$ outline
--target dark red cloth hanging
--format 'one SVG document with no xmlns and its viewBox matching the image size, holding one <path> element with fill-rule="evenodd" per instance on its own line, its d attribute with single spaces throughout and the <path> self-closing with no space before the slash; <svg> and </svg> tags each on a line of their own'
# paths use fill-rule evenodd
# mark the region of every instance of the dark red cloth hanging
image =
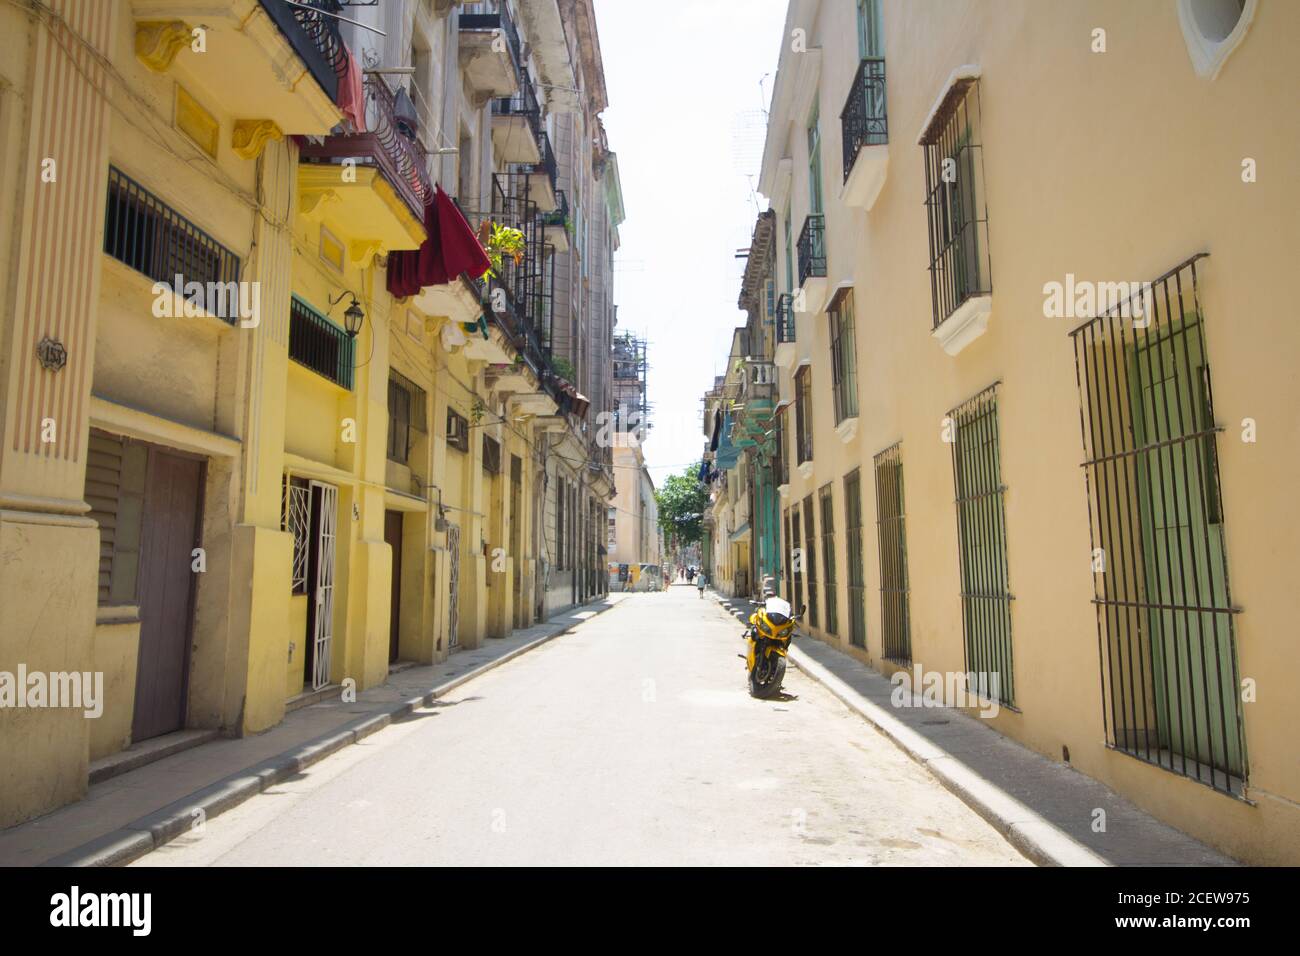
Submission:
<svg viewBox="0 0 1300 956">
<path fill-rule="evenodd" d="M 393 251 L 388 255 L 387 288 L 391 296 L 402 297 L 417 294 L 422 287 L 447 284 L 463 273 L 477 279 L 489 269 L 490 262 L 485 251 L 457 206 L 441 187 L 437 185 L 433 202 L 425 206 L 425 225 L 428 237 L 417 251 Z"/>
</svg>

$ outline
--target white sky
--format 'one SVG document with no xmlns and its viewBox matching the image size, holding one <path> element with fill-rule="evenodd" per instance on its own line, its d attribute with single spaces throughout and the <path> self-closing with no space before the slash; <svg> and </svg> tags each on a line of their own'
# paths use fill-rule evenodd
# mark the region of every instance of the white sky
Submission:
<svg viewBox="0 0 1300 956">
<path fill-rule="evenodd" d="M 616 257 L 614 294 L 620 319 L 616 332 L 629 330 L 648 338 L 648 389 L 653 425 L 644 449 L 656 486 L 700 457 L 703 447 L 700 399 L 724 367 L 733 329 L 745 320 L 737 305 L 744 260 L 735 258 L 736 250 L 747 247 L 762 201 L 756 194 L 764 131 L 762 111 L 769 106 L 787 0 L 695 0 L 649 4 L 635 0 L 594 0 L 610 105 L 603 115 L 611 148 L 617 153 L 627 219 L 620 229 L 621 247 Z"/>
</svg>

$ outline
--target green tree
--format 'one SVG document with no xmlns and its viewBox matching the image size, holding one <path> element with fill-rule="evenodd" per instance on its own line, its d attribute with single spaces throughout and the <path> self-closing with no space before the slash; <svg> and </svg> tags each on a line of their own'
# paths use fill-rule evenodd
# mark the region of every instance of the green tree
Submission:
<svg viewBox="0 0 1300 956">
<path fill-rule="evenodd" d="M 666 540 L 681 546 L 700 543 L 702 539 L 702 520 L 709 501 L 709 488 L 698 480 L 699 463 L 678 474 L 668 477 L 656 492 L 659 524 L 663 531 Z"/>
</svg>

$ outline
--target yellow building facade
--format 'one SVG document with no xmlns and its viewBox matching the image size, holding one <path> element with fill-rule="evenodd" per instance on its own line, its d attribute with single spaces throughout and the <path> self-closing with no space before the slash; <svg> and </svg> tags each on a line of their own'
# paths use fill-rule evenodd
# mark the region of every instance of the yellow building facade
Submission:
<svg viewBox="0 0 1300 956">
<path fill-rule="evenodd" d="M 569 602 L 538 600 L 546 544 L 546 447 L 585 433 L 586 397 L 557 374 L 524 280 L 499 265 L 490 281 L 457 274 L 396 296 L 388 291 L 396 257 L 442 248 L 426 211 L 439 181 L 463 210 L 469 243 L 501 224 L 528 234 L 525 265 L 553 263 L 557 251 L 537 189 L 556 207 L 556 164 L 502 149 L 512 98 L 578 49 L 578 37 L 524 48 L 518 34 L 560 23 L 557 3 L 395 4 L 354 12 L 360 26 L 274 0 L 60 0 L 0 11 L 0 155 L 13 174 L 0 197 L 0 303 L 0 542 L 0 765 L 0 826 L 16 823 L 83 796 L 94 763 L 133 745 L 194 729 L 239 736 L 273 727 L 290 708 L 384 683 L 394 663 L 433 663 L 603 592 L 594 582 Z M 73 705 L 14 699 L 19 674 L 103 681 L 94 718 Z M 574 540 L 575 564 L 602 567 L 595 540 L 613 484 L 599 467 L 579 507 L 592 518 Z M 574 456 L 584 474 L 591 446 L 578 440 Z M 533 123 L 551 122 L 539 104 Z"/>
<path fill-rule="evenodd" d="M 1300 661 L 1291 633 L 1289 563 L 1299 532 L 1288 503 L 1294 448 L 1287 438 L 1296 378 L 1284 367 L 1296 350 L 1282 281 L 1297 184 L 1284 170 L 1300 129 L 1275 119 L 1291 98 L 1281 78 L 1300 19 L 1292 5 L 1266 2 L 1050 5 L 1022 2 L 791 2 L 788 12 L 759 186 L 776 217 L 777 342 L 783 448 L 783 588 L 808 607 L 807 630 L 888 675 L 900 670 L 995 675 L 976 689 L 1000 703 L 995 729 L 1104 783 L 1160 818 L 1247 862 L 1300 862 L 1300 766 L 1287 715 Z"/>
</svg>

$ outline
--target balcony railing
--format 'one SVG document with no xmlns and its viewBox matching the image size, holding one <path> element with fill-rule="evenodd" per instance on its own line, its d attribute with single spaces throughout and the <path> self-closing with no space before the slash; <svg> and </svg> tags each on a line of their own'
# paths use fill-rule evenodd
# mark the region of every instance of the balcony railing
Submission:
<svg viewBox="0 0 1300 956">
<path fill-rule="evenodd" d="M 861 61 L 841 115 L 843 150 L 843 176 L 847 182 L 859 152 L 865 146 L 882 145 L 888 142 L 886 108 L 885 63 L 884 57 L 869 57 Z"/>
<path fill-rule="evenodd" d="M 337 102 L 339 81 L 345 70 L 347 53 L 340 35 L 338 19 L 324 14 L 343 12 L 339 0 L 296 0 L 303 5 L 293 6 L 281 0 L 261 0 L 261 5 L 271 20 L 275 23 L 321 87 L 332 100 Z"/>
<path fill-rule="evenodd" d="M 825 217 L 821 214 L 812 214 L 807 217 L 799 237 L 797 249 L 800 284 L 803 285 L 809 278 L 826 276 L 825 227 Z"/>
<path fill-rule="evenodd" d="M 475 30 L 500 31 L 505 37 L 516 66 L 523 65 L 522 46 L 517 29 L 509 15 L 504 0 L 483 0 L 483 2 L 463 3 L 459 19 L 459 30 Z"/>
<path fill-rule="evenodd" d="M 795 316 L 793 308 L 793 296 L 788 293 L 783 293 L 777 299 L 775 317 L 777 344 L 795 343 L 796 339 L 796 329 Z"/>
<path fill-rule="evenodd" d="M 109 166 L 104 232 L 104 252 L 153 280 L 172 286 L 178 295 L 185 295 L 184 285 L 195 282 L 204 290 L 197 302 L 206 310 L 233 325 L 239 318 L 238 281 L 242 272 L 239 257 L 169 205 L 116 168 Z"/>
<path fill-rule="evenodd" d="M 289 358 L 345 389 L 352 389 L 354 370 L 354 341 L 344 330 L 295 295 L 291 300 L 291 318 L 289 336 Z"/>
<path fill-rule="evenodd" d="M 541 161 L 534 167 L 537 171 L 545 173 L 549 179 L 552 189 L 556 189 L 558 178 L 558 166 L 548 136 L 543 130 L 538 137 L 539 149 L 541 153 Z"/>
<path fill-rule="evenodd" d="M 540 124 L 541 109 L 531 83 L 521 76 L 520 89 L 513 96 L 494 98 L 492 105 L 493 115 L 512 116 L 522 116 L 526 118 L 534 136 L 538 137 L 542 135 Z"/>
<path fill-rule="evenodd" d="M 534 202 L 528 198 L 527 173 L 493 174 L 490 208 L 480 211 L 466 210 L 465 214 L 470 223 L 481 230 L 488 223 L 520 230 L 524 236 L 524 252 L 519 262 L 505 256 L 496 275 L 480 281 L 480 289 L 487 310 L 531 368 L 548 383 L 553 372 L 550 358 L 554 287 L 554 257 L 544 256 L 544 224 Z M 502 311 L 494 310 L 493 293 L 499 291 L 504 293 L 506 308 Z M 560 389 L 547 387 L 560 402 Z M 566 394 L 561 405 L 570 400 Z"/>
<path fill-rule="evenodd" d="M 300 147 L 300 157 L 307 162 L 341 162 L 349 157 L 359 159 L 380 169 L 419 221 L 423 224 L 425 205 L 434 195 L 427 168 L 427 155 L 419 142 L 400 132 L 396 115 L 394 93 L 380 74 L 367 74 L 364 81 L 367 132 L 328 136 L 318 145 L 305 140 Z"/>
<path fill-rule="evenodd" d="M 569 215 L 569 208 L 564 190 L 557 190 L 557 209 L 541 214 L 543 224 L 547 226 L 553 226 L 566 227 Z"/>
</svg>

